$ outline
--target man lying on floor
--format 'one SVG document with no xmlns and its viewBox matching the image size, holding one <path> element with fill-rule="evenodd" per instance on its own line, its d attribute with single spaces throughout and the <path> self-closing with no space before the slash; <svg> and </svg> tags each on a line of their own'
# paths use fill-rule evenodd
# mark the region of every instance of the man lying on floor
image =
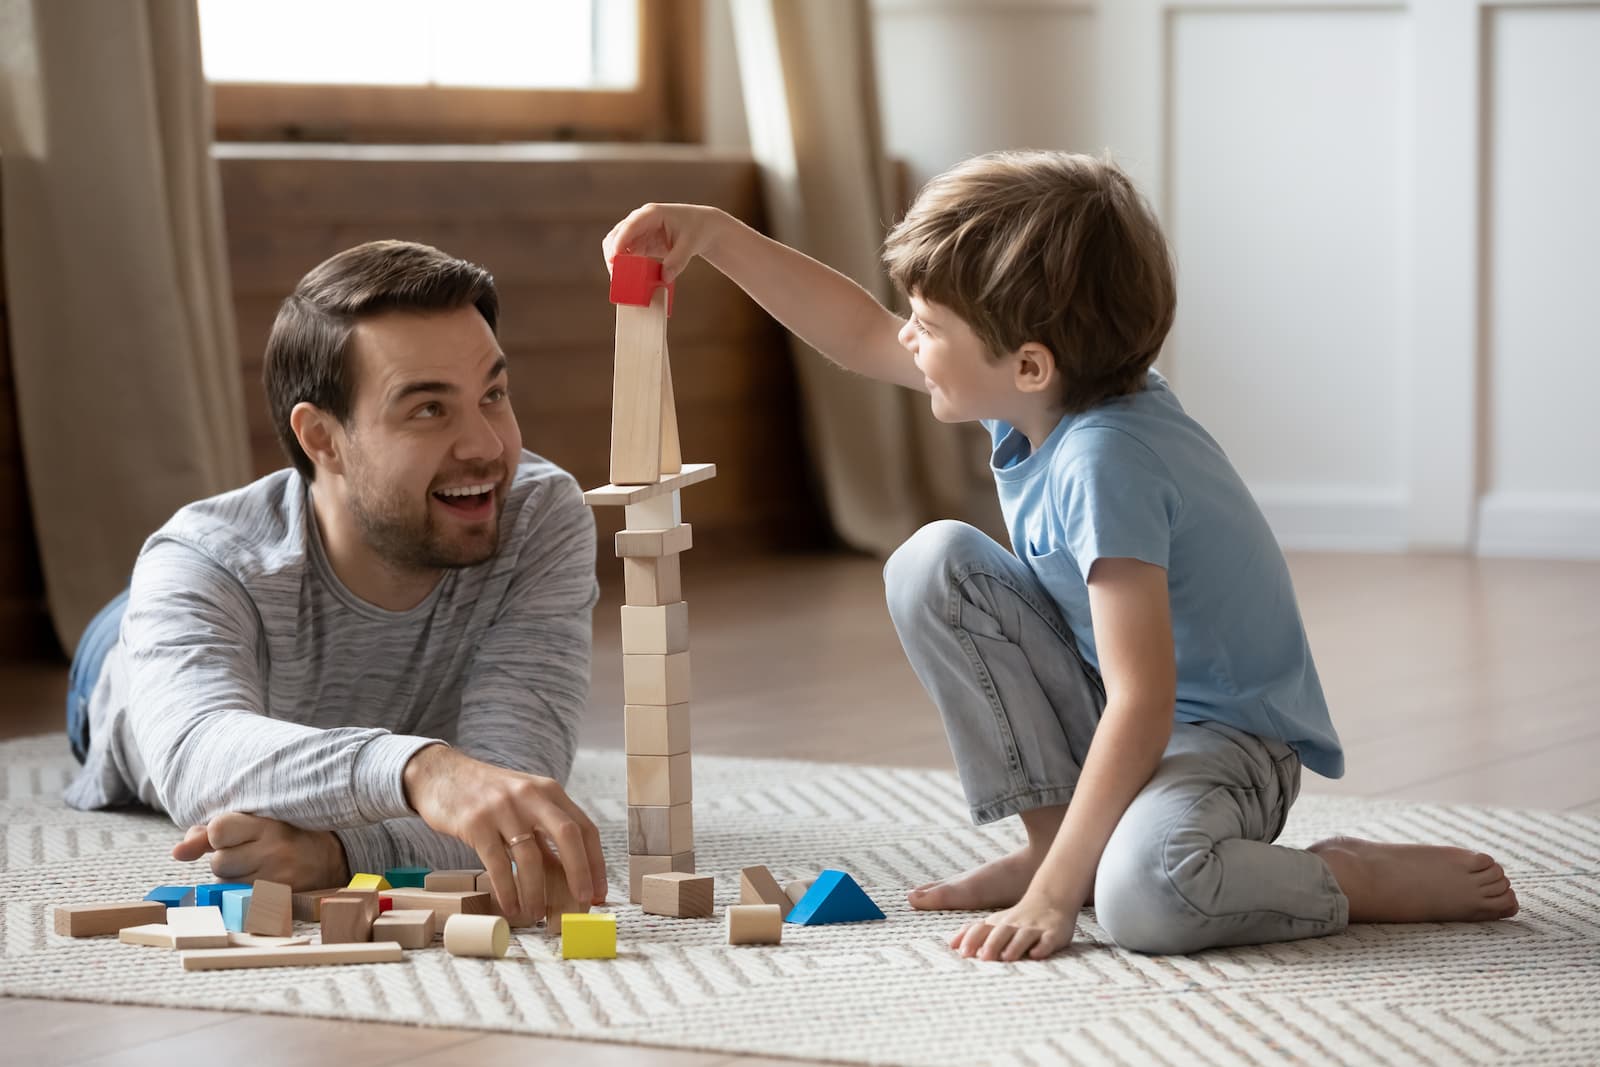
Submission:
<svg viewBox="0 0 1600 1067">
<path fill-rule="evenodd" d="M 508 396 L 507 364 L 496 338 L 498 295 L 487 271 L 423 245 L 389 241 L 351 248 L 313 269 L 281 306 L 265 354 L 265 381 L 275 428 L 293 465 L 241 489 L 184 507 L 143 546 L 128 589 L 90 623 L 73 662 L 67 708 L 69 737 L 83 767 L 65 797 L 82 810 L 142 802 L 190 829 L 172 855 L 187 862 L 209 853 L 220 879 L 272 879 L 303 888 L 343 885 L 353 873 L 406 865 L 486 868 L 501 909 L 521 925 L 543 913 L 542 847 L 559 852 L 576 899 L 604 902 L 607 884 L 597 830 L 562 788 L 575 756 L 577 723 L 588 696 L 595 547 L 594 523 L 570 474 L 523 448 Z"/>
</svg>

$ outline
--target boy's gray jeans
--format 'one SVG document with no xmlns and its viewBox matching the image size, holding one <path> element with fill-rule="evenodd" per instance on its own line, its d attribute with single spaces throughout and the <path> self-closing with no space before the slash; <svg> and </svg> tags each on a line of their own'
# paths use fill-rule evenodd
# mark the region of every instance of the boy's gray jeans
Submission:
<svg viewBox="0 0 1600 1067">
<path fill-rule="evenodd" d="M 921 529 L 894 553 L 885 567 L 888 607 L 911 665 L 940 710 L 973 819 L 981 824 L 1037 807 L 1069 803 L 1105 701 L 1100 680 L 1082 660 L 1060 612 L 1026 566 L 989 536 L 963 523 L 942 520 Z M 1119 946 L 1147 953 L 1187 953 L 1211 947 L 1288 940 L 1336 933 L 1346 927 L 1348 903 L 1324 861 L 1310 852 L 1272 845 L 1299 790 L 1300 764 L 1292 747 L 1217 723 L 1177 723 L 1158 769 L 1124 814 L 1101 856 L 1094 887 L 1095 918 Z"/>
</svg>

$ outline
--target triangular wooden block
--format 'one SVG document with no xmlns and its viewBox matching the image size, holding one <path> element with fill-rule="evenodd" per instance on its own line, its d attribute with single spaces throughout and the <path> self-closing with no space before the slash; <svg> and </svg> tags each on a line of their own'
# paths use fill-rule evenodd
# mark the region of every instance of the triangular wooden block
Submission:
<svg viewBox="0 0 1600 1067">
<path fill-rule="evenodd" d="M 804 925 L 843 923 L 885 919 L 885 915 L 853 879 L 845 871 L 825 870 L 818 877 L 811 888 L 785 917 L 785 922 Z"/>
</svg>

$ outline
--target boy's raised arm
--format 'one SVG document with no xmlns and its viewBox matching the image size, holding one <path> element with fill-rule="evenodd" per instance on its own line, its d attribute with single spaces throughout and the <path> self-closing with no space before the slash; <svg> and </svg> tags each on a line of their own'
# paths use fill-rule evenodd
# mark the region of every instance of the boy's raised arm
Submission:
<svg viewBox="0 0 1600 1067">
<path fill-rule="evenodd" d="M 852 280 L 820 262 L 762 235 L 717 208 L 677 204 L 647 204 L 628 215 L 608 235 L 602 245 L 607 265 L 620 251 L 661 258 L 664 278 L 671 282 L 697 254 L 733 281 L 784 326 L 840 367 L 879 380 L 926 392 L 925 378 L 897 338 L 905 323 Z"/>
</svg>

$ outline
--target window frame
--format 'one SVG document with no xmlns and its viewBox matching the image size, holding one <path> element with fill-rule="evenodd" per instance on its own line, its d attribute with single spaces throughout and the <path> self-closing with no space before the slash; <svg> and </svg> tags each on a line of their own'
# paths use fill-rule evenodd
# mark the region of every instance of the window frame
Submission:
<svg viewBox="0 0 1600 1067">
<path fill-rule="evenodd" d="M 216 140 L 236 142 L 437 143 L 487 143 L 511 141 L 659 141 L 698 142 L 704 138 L 700 104 L 701 0 L 637 0 L 639 23 L 639 83 L 630 89 L 522 89 L 434 86 L 344 85 L 215 81 L 210 84 Z"/>
</svg>

